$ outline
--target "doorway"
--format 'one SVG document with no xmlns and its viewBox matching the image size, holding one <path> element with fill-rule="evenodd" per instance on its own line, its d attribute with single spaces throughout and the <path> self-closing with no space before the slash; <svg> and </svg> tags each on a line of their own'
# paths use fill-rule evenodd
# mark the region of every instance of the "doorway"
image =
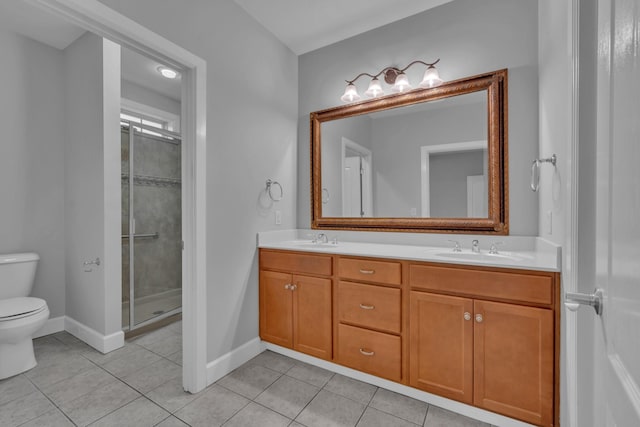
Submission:
<svg viewBox="0 0 640 427">
<path fill-rule="evenodd" d="M 114 42 L 174 67 L 181 72 L 183 79 L 182 87 L 181 122 L 182 149 L 181 160 L 182 189 L 181 200 L 183 220 L 182 235 L 184 246 L 182 253 L 183 355 L 183 386 L 186 391 L 196 393 L 207 386 L 207 367 L 206 258 L 206 96 L 206 61 L 105 6 L 97 0 L 85 0 L 80 4 L 74 0 L 38 0 L 37 5 L 85 29 Z M 108 245 L 109 257 L 115 259 L 121 257 L 121 245 Z M 103 267 L 112 275 L 122 267 L 119 261 Z M 118 307 L 107 307 L 109 311 Z"/>
<path fill-rule="evenodd" d="M 343 137 L 342 142 L 342 213 L 343 217 L 371 217 L 373 213 L 372 210 L 372 176 L 371 172 L 372 156 L 372 152 L 368 149 L 348 139 Z"/>
</svg>

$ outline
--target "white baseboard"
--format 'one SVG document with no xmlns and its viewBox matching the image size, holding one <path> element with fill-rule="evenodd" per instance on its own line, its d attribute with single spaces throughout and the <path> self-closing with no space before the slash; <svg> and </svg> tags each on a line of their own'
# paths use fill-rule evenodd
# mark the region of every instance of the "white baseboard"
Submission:
<svg viewBox="0 0 640 427">
<path fill-rule="evenodd" d="M 105 354 L 122 347 L 124 344 L 124 332 L 119 331 L 109 335 L 103 335 L 89 327 L 67 316 L 64 322 L 64 330 L 78 338 L 102 353 Z"/>
<path fill-rule="evenodd" d="M 52 318 L 48 319 L 46 323 L 31 337 L 37 338 L 55 333 L 64 331 L 65 316 L 58 316 L 60 317 Z"/>
<path fill-rule="evenodd" d="M 270 343 L 263 342 L 262 346 L 267 349 L 272 351 L 339 374 L 389 390 L 439 407 L 498 427 L 534 427 L 530 424 L 526 423 L 455 401 L 387 380 L 317 358 L 286 348 Z"/>
<path fill-rule="evenodd" d="M 260 338 L 256 338 L 239 347 L 211 362 L 207 363 L 207 386 L 213 383 L 248 361 L 266 349 Z"/>
</svg>

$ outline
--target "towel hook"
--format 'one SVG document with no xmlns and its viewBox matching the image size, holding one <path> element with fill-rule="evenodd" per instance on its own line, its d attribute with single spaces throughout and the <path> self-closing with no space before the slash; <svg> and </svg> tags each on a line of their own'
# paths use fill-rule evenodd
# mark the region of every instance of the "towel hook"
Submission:
<svg viewBox="0 0 640 427">
<path fill-rule="evenodd" d="M 271 200 L 277 202 L 283 199 L 283 190 L 282 186 L 279 182 L 269 179 L 267 179 L 266 184 L 266 191 L 268 194 Z M 275 197 L 272 191 L 272 190 L 275 185 L 279 188 L 279 195 Z"/>
<path fill-rule="evenodd" d="M 535 159 L 532 163 L 531 170 L 531 180 L 530 187 L 533 192 L 537 192 L 539 189 L 540 172 L 540 168 L 543 163 L 551 163 L 555 168 L 557 161 L 557 157 L 554 153 L 550 158 Z"/>
</svg>

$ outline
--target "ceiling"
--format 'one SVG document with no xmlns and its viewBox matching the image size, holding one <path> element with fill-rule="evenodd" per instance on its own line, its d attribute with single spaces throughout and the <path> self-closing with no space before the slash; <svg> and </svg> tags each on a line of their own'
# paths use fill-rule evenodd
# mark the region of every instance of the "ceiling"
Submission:
<svg viewBox="0 0 640 427">
<path fill-rule="evenodd" d="M 424 11 L 449 2 L 453 0 L 268 0 L 233 0 L 239 5 L 295 53 L 300 55 Z"/>
<path fill-rule="evenodd" d="M 63 19 L 59 18 L 44 10 L 34 6 L 23 0 L 0 0 L 0 28 L 7 29 L 50 46 L 62 50 L 82 35 L 85 31 Z"/>
<path fill-rule="evenodd" d="M 179 102 L 181 98 L 181 80 L 180 76 L 173 80 L 162 77 L 157 69 L 163 64 L 135 52 L 127 48 L 123 48 L 121 58 L 121 70 L 123 79 L 156 92 L 168 97 Z"/>
<path fill-rule="evenodd" d="M 356 35 L 448 2 L 453 0 L 252 0 L 233 0 L 293 51 L 297 54 L 302 54 Z M 63 50 L 83 34 L 84 30 L 50 13 L 23 0 L 0 0 L 0 28 L 7 29 L 58 49 Z M 161 64 L 123 48 L 122 67 L 123 79 L 127 80 L 175 99 L 180 99 L 180 79 L 170 81 L 161 77 L 156 68 Z"/>
</svg>

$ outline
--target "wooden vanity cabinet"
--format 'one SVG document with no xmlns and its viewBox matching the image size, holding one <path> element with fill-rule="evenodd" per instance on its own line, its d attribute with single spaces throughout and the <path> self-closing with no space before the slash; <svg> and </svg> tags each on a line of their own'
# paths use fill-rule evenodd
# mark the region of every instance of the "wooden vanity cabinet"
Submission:
<svg viewBox="0 0 640 427">
<path fill-rule="evenodd" d="M 402 361 L 402 330 L 402 291 L 400 287 L 402 282 L 402 262 L 387 260 L 374 260 L 367 258 L 344 257 L 340 256 L 337 260 L 337 273 L 338 277 L 336 305 L 336 361 L 343 365 L 397 382 L 403 382 Z"/>
<path fill-rule="evenodd" d="M 409 384 L 417 388 L 541 426 L 554 426 L 555 334 L 552 286 L 553 274 L 531 274 L 496 271 L 495 276 L 489 271 L 417 264 L 410 266 L 410 373 Z M 507 279 L 505 295 L 514 301 L 501 302 L 486 300 L 494 297 L 494 286 Z M 490 287 L 482 286 L 485 281 L 490 282 Z M 541 285 L 542 292 L 538 289 L 533 284 Z M 442 274 L 446 269 L 452 274 Z"/>
<path fill-rule="evenodd" d="M 540 426 L 558 426 L 559 328 L 559 273 L 386 259 L 260 249 L 260 336 L 264 340 L 396 382 Z"/>
<path fill-rule="evenodd" d="M 332 268 L 331 257 L 270 251 L 261 250 L 260 265 L 260 335 L 263 340 L 326 360 L 332 360 L 332 281 L 330 277 L 316 277 L 297 273 L 306 272 L 318 274 L 325 273 L 330 275 Z M 288 270 L 288 272 L 270 270 L 270 268 Z"/>
</svg>

